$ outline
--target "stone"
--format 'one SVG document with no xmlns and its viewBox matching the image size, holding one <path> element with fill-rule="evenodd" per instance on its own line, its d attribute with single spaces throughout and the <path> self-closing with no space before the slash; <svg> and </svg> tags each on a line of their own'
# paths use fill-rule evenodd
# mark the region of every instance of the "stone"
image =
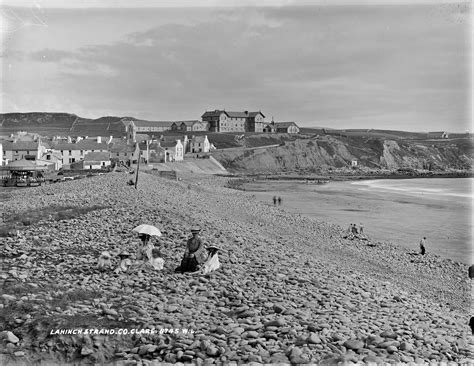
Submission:
<svg viewBox="0 0 474 366">
<path fill-rule="evenodd" d="M 351 339 L 352 340 L 348 340 L 343 343 L 343 346 L 347 348 L 347 349 L 356 350 L 360 349 L 364 347 L 364 343 L 363 342 L 359 340 Z"/>
<path fill-rule="evenodd" d="M 306 341 L 310 344 L 318 344 L 322 343 L 322 342 L 318 335 L 314 333 L 311 333 L 309 337 L 308 337 Z"/>
<path fill-rule="evenodd" d="M 7 341 L 7 342 L 15 344 L 19 342 L 19 338 L 13 333 L 11 331 L 7 331 L 4 336 Z"/>
</svg>

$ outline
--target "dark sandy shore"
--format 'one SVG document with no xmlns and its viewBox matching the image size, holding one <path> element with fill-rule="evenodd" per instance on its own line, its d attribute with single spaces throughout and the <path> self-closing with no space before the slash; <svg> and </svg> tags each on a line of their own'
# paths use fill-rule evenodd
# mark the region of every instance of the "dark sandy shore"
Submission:
<svg viewBox="0 0 474 366">
<path fill-rule="evenodd" d="M 334 364 L 340 362 L 472 362 L 472 340 L 467 324 L 470 313 L 470 290 L 466 265 L 429 254 L 421 260 L 406 249 L 389 244 L 370 246 L 367 241 L 343 239 L 341 227 L 288 213 L 282 209 L 261 204 L 247 193 L 225 188 L 227 178 L 190 175 L 177 182 L 165 180 L 148 174 L 140 174 L 138 190 L 126 185 L 129 175 L 125 173 L 112 174 L 14 192 L 0 206 L 7 215 L 59 205 L 82 207 L 106 207 L 77 217 L 57 221 L 47 217 L 20 230 L 20 236 L 0 239 L 3 262 L 1 307 L 3 360 L 15 360 L 20 364 L 37 359 L 56 360 L 57 364 L 75 360 L 85 363 L 113 361 L 120 365 L 190 362 L 197 364 L 246 363 L 297 363 Z M 94 267 L 102 250 L 134 250 L 139 242 L 130 229 L 141 223 L 155 224 L 165 235 L 154 242 L 162 248 L 165 264 L 164 271 L 137 270 L 127 275 L 100 272 Z M 212 275 L 204 276 L 175 274 L 190 227 L 197 224 L 202 226 L 205 243 L 222 245 L 220 257 L 222 267 Z M 51 330 L 64 328 L 167 329 L 190 330 L 194 333 L 123 335 L 51 335 Z"/>
</svg>

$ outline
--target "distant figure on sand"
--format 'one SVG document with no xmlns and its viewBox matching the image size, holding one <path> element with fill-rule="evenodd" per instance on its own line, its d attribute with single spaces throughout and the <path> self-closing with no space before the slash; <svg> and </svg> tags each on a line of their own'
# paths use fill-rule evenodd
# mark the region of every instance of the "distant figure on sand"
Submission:
<svg viewBox="0 0 474 366">
<path fill-rule="evenodd" d="M 470 320 L 469 325 L 471 329 L 472 335 L 474 335 L 474 317 L 471 317 Z"/>
<path fill-rule="evenodd" d="M 421 240 L 419 246 L 420 244 L 420 253 L 421 255 L 425 255 L 426 251 L 425 246 L 426 241 L 426 237 L 423 237 Z"/>
<path fill-rule="evenodd" d="M 201 265 L 207 260 L 208 254 L 200 237 L 199 236 L 201 229 L 197 227 L 191 229 L 192 237 L 187 240 L 185 252 L 179 267 L 175 269 L 175 272 L 194 272 L 200 269 L 200 265 Z"/>
<path fill-rule="evenodd" d="M 471 265 L 469 268 L 469 278 L 472 279 L 474 278 L 474 265 Z"/>
<path fill-rule="evenodd" d="M 358 230 L 357 229 L 356 224 L 352 224 L 352 226 L 351 230 L 352 234 L 358 234 Z"/>
<path fill-rule="evenodd" d="M 278 203 L 280 206 L 282 201 L 281 197 L 278 197 Z"/>
<path fill-rule="evenodd" d="M 273 198 L 274 207 L 275 206 L 277 202 L 277 198 L 275 195 Z"/>
<path fill-rule="evenodd" d="M 359 228 L 359 233 L 362 234 L 363 234 L 363 230 L 364 228 L 362 224 L 363 223 L 360 223 Z"/>
</svg>

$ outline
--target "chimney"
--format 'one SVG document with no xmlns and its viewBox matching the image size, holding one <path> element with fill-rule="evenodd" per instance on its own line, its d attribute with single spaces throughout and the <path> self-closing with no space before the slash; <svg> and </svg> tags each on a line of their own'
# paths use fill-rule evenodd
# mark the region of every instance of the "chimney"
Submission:
<svg viewBox="0 0 474 366">
<path fill-rule="evenodd" d="M 67 143 L 72 143 L 72 140 L 70 136 L 68 136 L 67 139 Z"/>
<path fill-rule="evenodd" d="M 247 111 L 244 112 L 247 116 L 249 112 Z"/>
<path fill-rule="evenodd" d="M 107 144 L 110 144 L 112 142 L 113 138 L 113 136 L 110 136 L 108 141 Z"/>
<path fill-rule="evenodd" d="M 101 143 L 101 136 L 98 136 L 97 139 L 97 143 Z"/>
</svg>

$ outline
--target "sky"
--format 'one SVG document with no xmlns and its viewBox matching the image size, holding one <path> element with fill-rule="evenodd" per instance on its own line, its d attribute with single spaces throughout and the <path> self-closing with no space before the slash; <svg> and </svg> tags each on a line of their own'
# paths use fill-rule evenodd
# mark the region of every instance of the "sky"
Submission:
<svg viewBox="0 0 474 366">
<path fill-rule="evenodd" d="M 381 3 L 374 0 L 349 1 L 233 0 L 165 0 L 161 1 L 85 0 L 80 1 L 54 0 L 0 0 L 0 56 L 1 68 L 0 113 L 41 111 L 73 113 L 82 117 L 127 116 L 150 120 L 181 120 L 200 119 L 205 110 L 224 109 L 230 111 L 262 111 L 268 121 L 294 121 L 301 126 L 319 126 L 333 128 L 369 128 L 416 131 L 472 132 L 472 8 L 469 2 L 431 2 L 391 1 Z"/>
</svg>

